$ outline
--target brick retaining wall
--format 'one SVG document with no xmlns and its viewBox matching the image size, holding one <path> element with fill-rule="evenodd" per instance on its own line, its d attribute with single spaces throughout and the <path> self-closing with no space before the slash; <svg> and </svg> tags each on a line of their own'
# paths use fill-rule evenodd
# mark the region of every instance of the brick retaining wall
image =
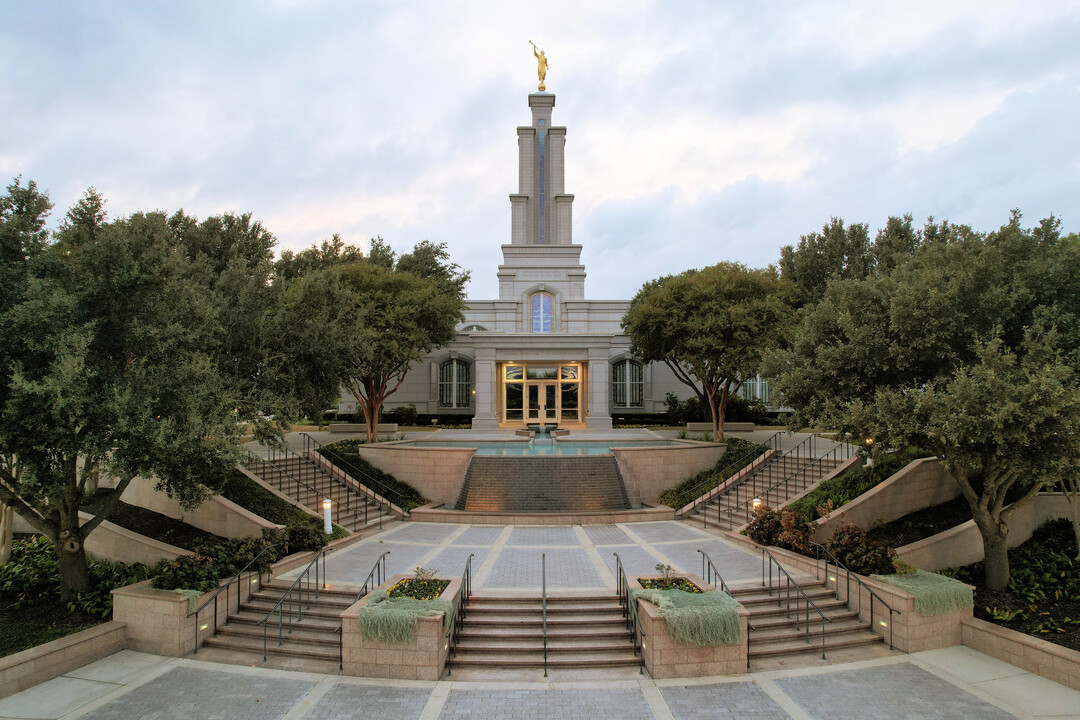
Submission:
<svg viewBox="0 0 1080 720">
<path fill-rule="evenodd" d="M 126 648 L 126 626 L 125 622 L 111 621 L 8 656 L 0 659 L 0 698 L 6 697 L 57 677 Z"/>
</svg>

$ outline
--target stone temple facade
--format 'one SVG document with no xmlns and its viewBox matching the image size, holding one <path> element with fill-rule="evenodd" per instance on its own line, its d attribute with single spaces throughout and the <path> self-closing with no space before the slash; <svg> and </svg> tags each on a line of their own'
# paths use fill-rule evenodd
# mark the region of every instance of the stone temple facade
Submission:
<svg viewBox="0 0 1080 720">
<path fill-rule="evenodd" d="M 629 339 L 621 333 L 620 322 L 629 305 L 627 300 L 589 300 L 585 293 L 585 267 L 581 263 L 582 245 L 574 243 L 572 217 L 573 196 L 565 191 L 566 127 L 551 125 L 556 96 L 548 93 L 529 94 L 532 124 L 517 128 L 519 152 L 518 192 L 510 195 L 511 213 L 510 243 L 502 245 L 503 263 L 498 267 L 499 299 L 469 300 L 458 336 L 451 345 L 436 350 L 410 370 L 404 383 L 388 400 L 385 409 L 412 404 L 420 414 L 460 415 L 478 429 L 510 428 L 540 422 L 570 427 L 611 428 L 613 414 L 651 414 L 664 412 L 667 392 L 685 398 L 693 393 L 663 364 L 643 364 L 631 356 Z M 339 412 L 356 412 L 355 398 L 343 393 Z"/>
</svg>

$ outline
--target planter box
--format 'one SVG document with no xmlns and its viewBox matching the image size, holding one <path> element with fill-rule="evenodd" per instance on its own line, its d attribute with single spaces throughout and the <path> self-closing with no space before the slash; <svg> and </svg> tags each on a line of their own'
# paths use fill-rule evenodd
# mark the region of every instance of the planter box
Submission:
<svg viewBox="0 0 1080 720">
<path fill-rule="evenodd" d="M 850 605 L 858 611 L 861 619 L 871 624 L 871 630 L 899 650 L 910 653 L 953 646 L 961 644 L 961 621 L 974 617 L 972 609 L 960 610 L 936 616 L 923 616 L 914 610 L 914 595 L 897 587 L 852 572 Z M 768 551 L 791 572 L 800 572 L 820 579 L 824 578 L 825 565 L 811 558 L 771 546 Z M 836 588 L 838 599 L 848 601 L 848 584 L 842 570 L 838 575 L 831 564 L 827 585 Z M 760 547 L 744 536 L 729 531 L 726 538 L 748 549 L 760 549 Z M 886 603 L 901 614 L 890 614 L 880 601 L 873 600 L 868 590 L 854 581 L 857 576 Z"/>
<path fill-rule="evenodd" d="M 740 623 L 740 641 L 733 645 L 704 646 L 685 644 L 671 637 L 666 620 L 657 615 L 657 606 L 647 601 L 638 599 L 638 618 L 645 635 L 642 641 L 642 652 L 646 669 L 654 679 L 746 674 L 748 662 L 748 624 L 749 612 L 744 608 L 739 609 Z M 703 590 L 710 589 L 710 585 L 697 575 L 683 574 L 679 576 L 689 580 Z M 631 589 L 641 588 L 639 578 L 647 576 L 629 577 Z"/>
<path fill-rule="evenodd" d="M 1076 690 L 1080 690 L 1080 652 L 1073 650 L 976 618 L 967 618 L 961 621 L 963 644 L 985 654 Z"/>
<path fill-rule="evenodd" d="M 389 643 L 365 639 L 361 633 L 358 618 L 360 608 L 367 606 L 370 594 L 342 612 L 342 675 L 352 676 L 412 680 L 440 680 L 445 670 L 449 656 L 448 643 L 443 627 L 444 613 L 419 618 L 413 643 Z M 451 581 L 440 597 L 454 602 L 461 591 L 461 578 L 437 578 Z M 391 577 L 376 589 L 388 589 L 401 580 L 414 577 L 411 575 L 400 574 Z"/>
<path fill-rule="evenodd" d="M 126 628 L 124 623 L 112 621 L 25 650 L 0 659 L 0 699 L 54 678 L 125 649 Z"/>
</svg>

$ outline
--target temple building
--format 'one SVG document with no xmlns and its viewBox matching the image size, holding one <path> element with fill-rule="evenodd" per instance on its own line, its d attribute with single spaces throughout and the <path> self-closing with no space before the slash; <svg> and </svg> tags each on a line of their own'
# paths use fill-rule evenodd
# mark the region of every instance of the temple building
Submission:
<svg viewBox="0 0 1080 720">
<path fill-rule="evenodd" d="M 664 364 L 645 364 L 631 356 L 629 338 L 621 333 L 620 322 L 630 303 L 626 300 L 589 300 L 585 291 L 586 268 L 581 263 L 582 245 L 574 243 L 572 218 L 573 196 L 564 188 L 567 128 L 551 124 L 556 95 L 541 92 L 528 95 L 532 124 L 517 128 L 519 152 L 518 191 L 510 196 L 511 221 L 510 242 L 502 245 L 503 262 L 498 268 L 499 298 L 491 300 L 469 300 L 456 341 L 430 354 L 409 372 L 403 385 L 387 400 L 386 409 L 413 404 L 420 414 L 471 417 L 474 429 L 492 429 L 540 422 L 568 427 L 611 428 L 613 415 L 661 414 L 666 410 L 665 397 L 669 392 L 685 398 L 693 394 Z M 356 412 L 356 400 L 345 392 L 339 406 L 340 413 Z"/>
</svg>

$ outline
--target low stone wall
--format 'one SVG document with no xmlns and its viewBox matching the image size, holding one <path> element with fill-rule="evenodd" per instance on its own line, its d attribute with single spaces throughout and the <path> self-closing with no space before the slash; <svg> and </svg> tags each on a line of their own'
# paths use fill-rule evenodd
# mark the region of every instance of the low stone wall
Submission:
<svg viewBox="0 0 1080 720">
<path fill-rule="evenodd" d="M 724 432 L 752 432 L 756 429 L 754 423 L 750 422 L 724 422 Z M 714 425 L 710 422 L 689 422 L 685 424 L 687 430 L 693 432 L 711 432 Z"/>
<path fill-rule="evenodd" d="M 365 639 L 360 632 L 358 617 L 361 608 L 367 605 L 370 594 L 342 612 L 342 675 L 350 676 L 432 681 L 441 679 L 447 664 L 449 652 L 443 627 L 444 612 L 418 619 L 414 642 L 394 644 Z M 454 602 L 461 591 L 461 578 L 439 578 L 451 580 L 441 597 Z M 377 589 L 388 589 L 401 580 L 413 576 L 400 574 L 389 579 Z"/>
<path fill-rule="evenodd" d="M 676 511 L 676 517 L 683 518 L 690 514 L 699 506 L 706 503 L 714 497 L 725 492 L 732 486 L 741 482 L 744 477 L 755 471 L 778 454 L 776 450 L 769 450 L 756 458 L 748 465 L 702 496 Z"/>
<path fill-rule="evenodd" d="M 843 571 L 837 573 L 831 565 L 827 584 L 834 588 L 838 586 L 839 599 L 847 601 L 850 586 L 851 604 L 862 620 L 871 624 L 871 630 L 899 650 L 909 653 L 959 645 L 961 641 L 961 621 L 972 616 L 972 610 L 968 609 L 935 616 L 923 616 L 914 610 L 914 595 L 897 587 L 854 573 L 849 584 Z M 824 578 L 824 564 L 794 552 L 770 547 L 769 552 L 791 573 L 799 572 L 820 579 Z M 726 538 L 744 547 L 755 549 L 761 548 L 744 536 L 729 532 Z M 889 613 L 882 602 L 900 613 Z M 860 586 L 854 577 L 861 579 L 866 587 Z M 879 599 L 872 598 L 871 589 Z"/>
<path fill-rule="evenodd" d="M 644 633 L 642 652 L 645 666 L 652 678 L 657 679 L 699 677 L 746 674 L 748 665 L 748 625 L 749 611 L 744 608 L 740 608 L 740 642 L 731 645 L 703 646 L 686 644 L 671 637 L 666 620 L 657 615 L 658 607 L 652 603 L 638 598 L 638 618 Z M 682 575 L 703 590 L 711 589 L 710 585 L 699 576 L 692 574 Z M 641 588 L 639 578 L 630 578 L 630 588 Z"/>
<path fill-rule="evenodd" d="M 897 549 L 897 555 L 907 563 L 928 571 L 934 571 L 944 568 L 957 567 L 980 561 L 985 557 L 981 534 L 972 519 L 963 524 L 916 542 Z M 1068 500 L 1060 493 L 1043 493 L 1014 513 L 1008 520 L 1009 530 L 1006 541 L 1008 547 L 1013 548 L 1027 541 L 1038 527 L 1052 520 L 1069 517 Z"/>
<path fill-rule="evenodd" d="M 564 513 L 558 512 L 536 513 L 521 513 L 458 511 L 429 504 L 412 510 L 410 514 L 411 519 L 416 522 L 516 525 L 581 525 L 663 521 L 676 519 L 673 510 L 665 506 L 591 513 Z"/>
<path fill-rule="evenodd" d="M 111 621 L 8 656 L 0 659 L 0 698 L 6 697 L 57 677 L 126 648 L 126 626 L 124 622 Z"/>
<path fill-rule="evenodd" d="M 212 626 L 216 618 L 218 627 L 224 625 L 229 610 L 248 600 L 253 586 L 257 586 L 257 575 L 248 574 L 198 614 L 189 616 L 189 599 L 183 595 L 150 587 L 152 579 L 113 590 L 113 619 L 127 624 L 127 647 L 133 650 L 172 657 L 182 657 L 191 653 L 213 634 Z M 213 592 L 206 592 L 195 601 L 195 608 L 201 607 L 211 596 Z M 222 585 L 232 579 L 222 581 Z"/>
<path fill-rule="evenodd" d="M 977 618 L 967 618 L 961 621 L 962 633 L 962 644 L 980 652 L 1076 690 L 1080 690 L 1080 653 L 1026 634 L 1011 630 Z"/>
<path fill-rule="evenodd" d="M 613 442 L 612 452 L 617 462 L 631 504 L 637 506 L 643 503 L 655 503 L 661 492 L 678 484 L 694 474 L 713 467 L 726 452 L 727 446 L 719 443 L 686 442 L 677 446 L 661 447 L 636 447 L 620 448 Z"/>
<path fill-rule="evenodd" d="M 283 527 L 270 522 L 220 496 L 211 496 L 193 510 L 184 510 L 176 500 L 171 498 L 165 493 L 155 489 L 155 481 L 136 476 L 132 481 L 123 495 L 124 501 L 184 522 L 209 533 L 228 538 L 240 538 L 260 535 L 263 529 Z"/>
<path fill-rule="evenodd" d="M 328 426 L 329 433 L 349 433 L 353 434 L 366 433 L 366 425 L 361 423 L 333 423 Z M 398 423 L 378 423 L 376 426 L 376 433 L 396 433 L 399 429 Z"/>
<path fill-rule="evenodd" d="M 385 504 L 393 515 L 402 518 L 406 517 L 408 513 L 375 491 L 374 487 L 361 483 L 335 465 L 329 460 L 318 452 L 312 451 L 306 454 L 307 459 L 318 466 L 325 472 L 330 475 L 376 501 Z"/>
<path fill-rule="evenodd" d="M 446 448 L 403 446 L 396 443 L 361 444 L 358 449 L 359 456 L 381 470 L 410 485 L 430 500 L 436 503 L 451 505 L 457 501 L 474 448 Z"/>
<path fill-rule="evenodd" d="M 853 524 L 864 529 L 869 529 L 876 523 L 890 522 L 907 514 L 951 500 L 959 495 L 959 489 L 954 480 L 936 458 L 926 458 L 913 461 L 883 482 L 834 512 L 830 517 L 818 519 L 814 539 L 819 542 L 827 540 L 840 525 Z"/>
</svg>

